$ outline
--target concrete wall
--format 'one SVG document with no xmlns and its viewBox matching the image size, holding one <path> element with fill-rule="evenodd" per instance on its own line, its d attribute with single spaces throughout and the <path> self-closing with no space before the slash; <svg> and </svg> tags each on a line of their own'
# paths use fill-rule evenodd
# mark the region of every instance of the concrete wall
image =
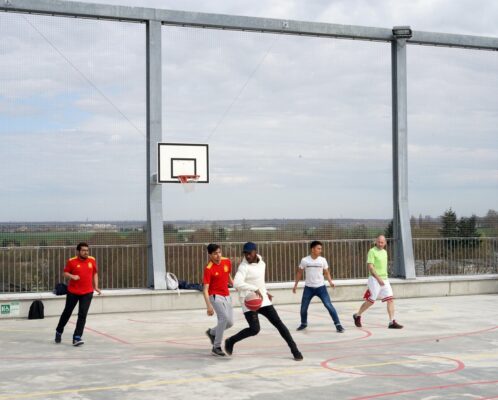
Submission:
<svg viewBox="0 0 498 400">
<path fill-rule="evenodd" d="M 200 309 L 205 307 L 202 293 L 195 291 L 181 291 L 179 295 L 177 291 L 137 289 L 111 290 L 104 291 L 102 296 L 95 295 L 90 310 L 90 314 L 124 312 L 136 312 L 189 309 Z M 411 280 L 391 279 L 390 281 L 396 298 L 434 297 L 463 295 L 486 294 L 498 294 L 498 275 L 483 275 L 479 276 L 435 277 L 424 277 Z M 56 296 L 51 293 L 25 293 L 21 294 L 0 294 L 0 305 L 11 305 L 12 314 L 1 314 L 0 318 L 27 318 L 31 302 L 37 298 L 44 302 L 45 316 L 56 316 L 60 315 L 64 306 L 65 296 Z M 362 301 L 362 297 L 366 287 L 366 279 L 358 280 L 335 280 L 336 287 L 330 291 L 333 301 Z M 301 299 L 303 283 L 301 283 L 297 294 L 292 293 L 293 282 L 267 284 L 268 289 L 274 296 L 274 304 L 299 304 Z M 240 305 L 236 291 L 232 290 L 231 294 L 235 307 Z"/>
</svg>

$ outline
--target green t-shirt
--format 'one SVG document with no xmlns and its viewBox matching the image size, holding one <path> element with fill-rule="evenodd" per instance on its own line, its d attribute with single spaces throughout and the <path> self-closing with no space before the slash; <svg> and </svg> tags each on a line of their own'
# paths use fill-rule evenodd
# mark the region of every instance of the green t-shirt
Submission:
<svg viewBox="0 0 498 400">
<path fill-rule="evenodd" d="M 383 279 L 388 279 L 388 273 L 387 269 L 388 265 L 388 255 L 386 249 L 380 249 L 376 246 L 375 246 L 369 250 L 367 260 L 367 264 L 373 264 L 377 275 Z"/>
</svg>

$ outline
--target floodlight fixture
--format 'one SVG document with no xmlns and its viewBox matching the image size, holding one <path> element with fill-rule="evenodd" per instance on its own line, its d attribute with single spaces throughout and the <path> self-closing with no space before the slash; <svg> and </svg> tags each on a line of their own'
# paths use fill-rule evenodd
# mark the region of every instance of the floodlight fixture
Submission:
<svg viewBox="0 0 498 400">
<path fill-rule="evenodd" d="M 410 26 L 394 26 L 392 30 L 393 34 L 396 39 L 408 39 L 412 37 L 412 31 Z"/>
</svg>

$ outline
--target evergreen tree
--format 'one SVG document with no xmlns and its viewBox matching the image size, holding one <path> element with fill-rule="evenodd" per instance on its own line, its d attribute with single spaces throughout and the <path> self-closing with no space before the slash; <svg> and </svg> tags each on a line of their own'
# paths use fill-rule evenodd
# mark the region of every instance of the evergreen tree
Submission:
<svg viewBox="0 0 498 400">
<path fill-rule="evenodd" d="M 480 245 L 480 239 L 467 239 L 470 238 L 477 238 L 481 236 L 480 232 L 477 231 L 477 218 L 474 214 L 469 218 L 461 217 L 458 223 L 458 230 L 459 236 L 466 239 L 461 240 L 461 247 L 475 247 Z"/>
<path fill-rule="evenodd" d="M 461 217 L 458 223 L 458 236 L 463 237 L 480 237 L 480 233 L 477 230 L 476 224 L 477 220 L 476 216 L 473 215 L 469 218 Z"/>
<path fill-rule="evenodd" d="M 456 237 L 460 236 L 459 233 L 457 216 L 455 212 L 451 209 L 446 210 L 444 214 L 441 217 L 442 227 L 440 230 L 441 236 L 446 237 Z"/>
</svg>

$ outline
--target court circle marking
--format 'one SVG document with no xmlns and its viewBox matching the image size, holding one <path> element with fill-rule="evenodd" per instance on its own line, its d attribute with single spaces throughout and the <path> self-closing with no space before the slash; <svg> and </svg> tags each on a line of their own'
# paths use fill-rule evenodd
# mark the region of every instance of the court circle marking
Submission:
<svg viewBox="0 0 498 400">
<path fill-rule="evenodd" d="M 375 377 L 391 377 L 408 378 L 421 376 L 444 375 L 458 372 L 464 369 L 465 365 L 461 360 L 443 356 L 419 354 L 368 354 L 368 356 L 377 355 L 377 356 L 396 357 L 402 357 L 411 356 L 424 357 L 449 361 L 455 364 L 453 368 L 432 372 L 425 372 L 410 374 L 397 374 L 375 373 L 355 372 L 345 370 L 348 368 L 355 368 L 355 364 L 350 367 L 347 366 L 333 367 L 329 365 L 331 362 L 343 359 L 358 357 L 363 357 L 359 354 L 347 355 L 328 359 L 320 363 L 321 366 L 335 372 L 356 375 Z M 379 366 L 380 366 L 384 363 L 378 362 Z M 412 363 L 416 363 L 420 361 L 415 361 Z M 400 364 L 404 364 L 401 361 Z"/>
</svg>

